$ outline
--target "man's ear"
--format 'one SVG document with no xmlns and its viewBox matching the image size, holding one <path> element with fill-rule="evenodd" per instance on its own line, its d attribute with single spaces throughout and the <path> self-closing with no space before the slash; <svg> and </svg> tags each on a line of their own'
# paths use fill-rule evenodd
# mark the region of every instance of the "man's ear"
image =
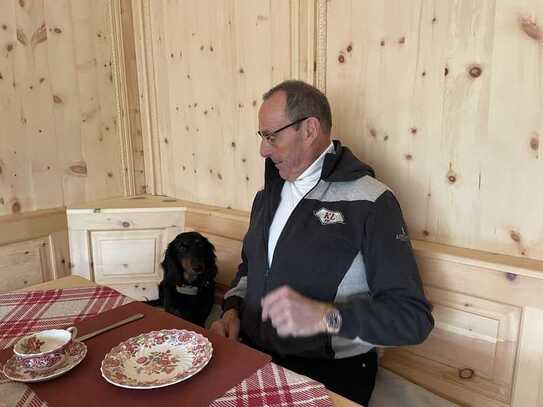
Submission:
<svg viewBox="0 0 543 407">
<path fill-rule="evenodd" d="M 319 120 L 315 117 L 308 117 L 310 118 L 306 119 L 304 123 L 305 127 L 305 135 L 307 139 L 310 143 L 312 143 L 317 139 L 320 132 L 320 124 Z"/>
</svg>

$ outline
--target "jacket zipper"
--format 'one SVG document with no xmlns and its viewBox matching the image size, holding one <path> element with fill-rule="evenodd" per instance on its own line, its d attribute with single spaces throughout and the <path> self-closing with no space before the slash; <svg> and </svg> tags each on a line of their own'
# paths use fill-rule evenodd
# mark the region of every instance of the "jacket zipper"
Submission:
<svg viewBox="0 0 543 407">
<path fill-rule="evenodd" d="M 300 204 L 317 186 L 321 180 L 320 178 L 315 185 L 303 196 L 294 208 L 290 215 L 281 232 L 278 239 L 276 244 L 276 248 L 280 241 L 282 240 L 285 230 L 289 224 Z M 268 232 L 265 240 L 266 244 L 266 267 L 264 283 L 264 294 L 267 294 L 268 291 L 267 286 L 269 276 L 272 270 L 273 258 L 271 259 L 272 263 L 271 266 L 267 257 L 269 240 L 269 231 L 271 226 L 271 222 L 267 229 Z M 274 251 L 273 257 L 275 257 L 276 252 Z M 273 223 L 273 217 L 271 221 Z"/>
</svg>

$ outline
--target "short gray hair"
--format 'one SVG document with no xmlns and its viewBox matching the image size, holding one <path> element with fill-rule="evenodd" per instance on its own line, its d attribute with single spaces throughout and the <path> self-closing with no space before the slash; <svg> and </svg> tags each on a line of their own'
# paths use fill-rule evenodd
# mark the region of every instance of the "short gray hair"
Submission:
<svg viewBox="0 0 543 407">
<path fill-rule="evenodd" d="M 331 109 L 327 97 L 317 88 L 302 81 L 296 80 L 288 80 L 278 84 L 272 88 L 263 95 L 263 100 L 266 100 L 275 93 L 282 90 L 286 93 L 286 112 L 289 119 L 293 121 L 300 119 L 307 116 L 315 117 L 319 119 L 322 131 L 326 134 L 330 134 L 332 124 Z"/>
</svg>

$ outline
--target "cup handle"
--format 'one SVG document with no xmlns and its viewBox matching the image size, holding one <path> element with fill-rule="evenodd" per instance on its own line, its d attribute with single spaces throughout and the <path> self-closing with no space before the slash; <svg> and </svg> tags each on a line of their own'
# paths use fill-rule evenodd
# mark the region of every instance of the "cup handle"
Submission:
<svg viewBox="0 0 543 407">
<path fill-rule="evenodd" d="M 65 329 L 71 333 L 71 340 L 75 340 L 77 336 L 78 332 L 77 328 L 74 326 Z"/>
</svg>

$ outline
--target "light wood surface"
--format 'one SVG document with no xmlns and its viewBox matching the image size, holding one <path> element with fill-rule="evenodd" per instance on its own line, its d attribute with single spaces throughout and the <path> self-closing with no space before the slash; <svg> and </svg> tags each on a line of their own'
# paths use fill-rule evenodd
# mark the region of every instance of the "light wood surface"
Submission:
<svg viewBox="0 0 543 407">
<path fill-rule="evenodd" d="M 143 196 L 138 197 L 103 200 L 81 205 L 76 205 L 67 209 L 68 224 L 70 244 L 70 261 L 72 274 L 81 276 L 101 284 L 106 284 L 131 297 L 140 300 L 153 300 L 158 298 L 158 287 L 163 275 L 161 264 L 168 244 L 180 233 L 184 230 L 186 208 L 175 200 L 167 197 Z"/>
<path fill-rule="evenodd" d="M 65 210 L 61 208 L 55 208 L 4 216 L 0 217 L 0 290 L 10 290 L 69 275 L 69 252 Z"/>
<path fill-rule="evenodd" d="M 126 109 L 119 104 L 117 89 L 118 84 L 114 48 L 115 39 L 112 12 L 121 10 L 111 6 L 121 0 L 101 0 L 92 2 L 68 0 L 51 1 L 0 1 L 0 42 L 2 46 L 0 57 L 0 152 L 0 215 L 64 206 L 71 203 L 124 194 L 126 184 L 121 136 L 121 120 Z"/>
<path fill-rule="evenodd" d="M 375 167 L 378 177 L 392 188 L 399 197 L 412 237 L 421 240 L 540 260 L 543 256 L 537 203 L 543 199 L 541 140 L 543 109 L 539 100 L 542 85 L 539 79 L 541 18 L 543 14 L 540 0 L 468 1 L 431 3 L 416 1 L 298 1 L 284 2 L 261 0 L 220 3 L 200 1 L 138 2 L 136 40 L 138 75 L 147 109 L 143 108 L 145 158 L 152 191 L 188 200 L 248 210 L 256 191 L 261 188 L 263 163 L 258 154 L 258 138 L 254 137 L 261 94 L 276 82 L 288 77 L 303 77 L 311 82 L 312 74 L 297 75 L 307 59 L 314 58 L 318 82 L 330 98 L 334 119 L 333 136 L 347 144 L 359 157 Z"/>
<path fill-rule="evenodd" d="M 254 194 L 263 184 L 263 161 L 258 157 L 257 112 L 263 92 L 275 83 L 288 78 L 297 77 L 313 82 L 314 18 L 314 0 L 275 1 L 271 0 L 215 2 L 211 1 L 191 0 L 166 2 L 135 1 L 134 13 L 136 29 L 136 53 L 142 101 L 143 131 L 147 175 L 150 192 L 164 194 L 198 202 L 207 202 L 225 207 L 246 209 L 250 207 Z"/>
<path fill-rule="evenodd" d="M 61 288 L 93 287 L 97 284 L 79 276 L 69 276 L 57 280 L 35 285 L 31 287 L 24 288 L 18 291 L 43 290 Z M 360 405 L 332 392 L 328 392 L 335 407 L 355 407 Z"/>
<path fill-rule="evenodd" d="M 335 135 L 351 147 L 356 154 L 376 169 L 377 176 L 392 188 L 399 197 L 412 238 L 517 256 L 543 259 L 540 223 L 532 220 L 541 219 L 539 202 L 543 201 L 543 165 L 541 145 L 543 106 L 539 102 L 542 89 L 540 66 L 541 42 L 530 36 L 530 27 L 541 35 L 543 10 L 540 0 L 418 2 L 414 1 L 349 0 L 327 2 L 326 73 L 326 90 L 331 101 L 335 123 Z M 529 22 L 523 27 L 518 20 L 523 17 Z"/>
</svg>

